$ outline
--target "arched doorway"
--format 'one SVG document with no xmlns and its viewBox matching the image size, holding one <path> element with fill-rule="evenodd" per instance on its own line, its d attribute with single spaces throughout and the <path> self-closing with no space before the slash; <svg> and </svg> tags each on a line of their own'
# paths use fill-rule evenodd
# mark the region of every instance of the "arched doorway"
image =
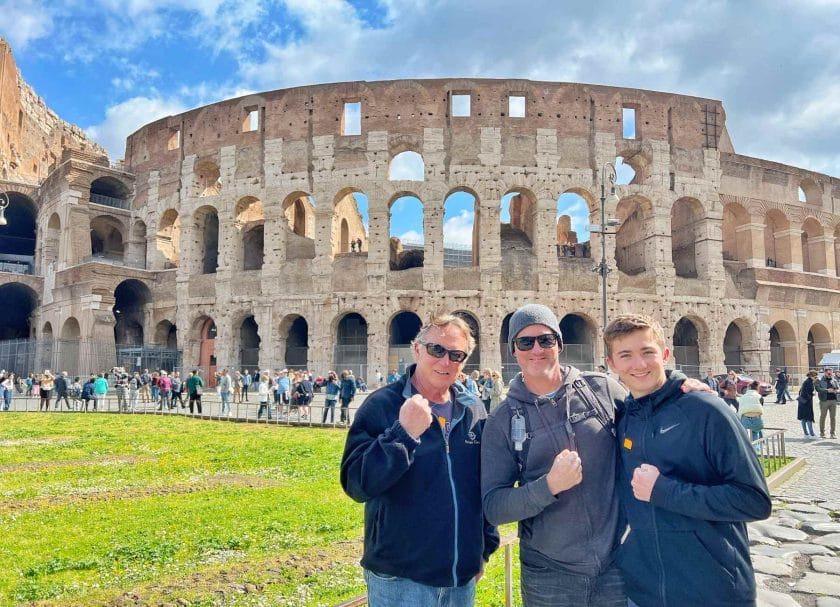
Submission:
<svg viewBox="0 0 840 607">
<path fill-rule="evenodd" d="M 731 322 L 728 326 L 725 334 L 723 346 L 724 354 L 724 364 L 727 369 L 731 369 L 738 370 L 742 369 L 745 363 L 743 352 L 743 338 L 741 330 L 735 322 Z"/>
<path fill-rule="evenodd" d="M 289 329 L 286 341 L 285 364 L 286 368 L 307 369 L 308 361 L 308 324 L 304 317 L 298 316 L 292 323 Z"/>
<path fill-rule="evenodd" d="M 215 352 L 215 340 L 217 333 L 217 326 L 212 318 L 205 317 L 201 323 L 199 333 L 200 337 L 199 342 L 199 366 L 206 371 L 205 377 L 210 385 L 214 385 L 215 381 L 215 375 L 217 364 Z"/>
<path fill-rule="evenodd" d="M 9 199 L 9 205 L 5 212 L 7 225 L 0 226 L 0 271 L 24 274 L 32 274 L 34 267 L 36 240 L 36 228 L 37 208 L 33 201 L 26 196 L 15 192 L 7 192 Z"/>
<path fill-rule="evenodd" d="M 114 336 L 118 366 L 122 366 L 129 370 L 154 367 L 158 358 L 151 352 L 147 353 L 144 346 L 145 340 L 146 306 L 152 302 L 152 294 L 148 287 L 138 280 L 130 279 L 122 282 L 116 288 L 114 293 L 115 303 L 112 310 L 115 319 Z"/>
<path fill-rule="evenodd" d="M 409 311 L 402 311 L 394 316 L 389 325 L 388 371 L 395 369 L 401 374 L 405 372 L 405 368 L 413 362 L 411 342 L 417 335 L 422 325 L 420 318 L 416 313 Z"/>
<path fill-rule="evenodd" d="M 509 337 L 509 324 L 513 313 L 509 313 L 503 320 L 500 332 L 499 343 L 501 357 L 502 367 L 501 371 L 504 383 L 507 384 L 520 371 L 517 361 L 512 353 L 508 343 Z"/>
<path fill-rule="evenodd" d="M 826 327 L 818 323 L 812 326 L 809 331 L 807 340 L 808 344 L 808 356 L 810 368 L 816 368 L 823 355 L 832 350 L 832 342 L 830 334 Z"/>
<path fill-rule="evenodd" d="M 367 372 L 368 324 L 364 317 L 357 313 L 353 312 L 345 315 L 341 318 L 336 327 L 336 335 L 334 355 L 334 362 L 335 370 L 339 373 L 343 370 L 352 370 L 356 377 L 365 377 Z"/>
<path fill-rule="evenodd" d="M 0 316 L 0 348 L 0 368 L 10 370 L 19 374 L 29 372 L 35 369 L 35 348 L 29 338 L 35 333 L 32 321 L 38 306 L 38 297 L 36 292 L 26 285 L 19 283 L 8 283 L 0 287 L 0 301 L 3 305 L 3 312 Z"/>
<path fill-rule="evenodd" d="M 770 352 L 770 363 L 771 369 L 779 368 L 783 368 L 791 364 L 796 364 L 797 357 L 796 338 L 793 327 L 787 321 L 777 321 L 771 328 L 769 332 Z"/>
<path fill-rule="evenodd" d="M 259 370 L 259 356 L 261 339 L 259 335 L 259 329 L 254 316 L 251 315 L 244 319 L 239 328 L 240 343 L 239 348 L 239 365 L 241 369 L 255 370 Z"/>
<path fill-rule="evenodd" d="M 684 317 L 679 320 L 674 329 L 673 336 L 674 355 L 676 368 L 691 377 L 700 377 L 699 337 L 697 328 L 693 322 Z"/>
<path fill-rule="evenodd" d="M 584 317 L 576 314 L 568 314 L 561 320 L 560 325 L 563 341 L 563 349 L 559 356 L 560 363 L 573 365 L 583 370 L 594 370 L 594 341 L 596 333 L 594 325 Z"/>
<path fill-rule="evenodd" d="M 457 311 L 453 314 L 464 320 L 468 325 L 475 340 L 475 347 L 472 353 L 467 360 L 463 368 L 464 372 L 468 374 L 475 370 L 481 371 L 480 344 L 480 328 L 477 319 L 472 313 L 465 311 Z"/>
</svg>

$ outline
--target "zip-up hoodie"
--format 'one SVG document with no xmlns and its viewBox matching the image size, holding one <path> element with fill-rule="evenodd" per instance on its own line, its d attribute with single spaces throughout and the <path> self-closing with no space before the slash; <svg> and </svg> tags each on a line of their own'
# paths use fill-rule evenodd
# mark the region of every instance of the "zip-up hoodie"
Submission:
<svg viewBox="0 0 840 607">
<path fill-rule="evenodd" d="M 416 440 L 406 433 L 399 421 L 399 411 L 405 400 L 416 393 L 410 381 L 414 368 L 413 364 L 401 379 L 372 393 L 357 412 L 348 434 L 341 466 L 341 484 L 347 494 L 356 501 L 365 503 L 365 523 L 363 567 L 380 574 L 401 577 L 435 587 L 463 586 L 478 574 L 482 566 L 499 544 L 499 533 L 483 518 L 480 495 L 480 453 L 485 414 L 482 403 L 459 383 L 452 385 L 453 413 L 448 441 L 438 423 L 434 423 Z"/>
<path fill-rule="evenodd" d="M 589 374 L 590 397 L 597 399 L 608 417 L 606 426 L 595 414 L 597 403 L 586 402 L 572 384 L 576 381 L 586 382 L 576 368 L 567 366 L 564 370 L 564 382 L 552 398 L 539 398 L 530 392 L 524 383 L 521 373 L 512 380 L 506 399 L 489 416 L 485 430 L 482 452 L 482 492 L 485 515 L 490 522 L 497 525 L 518 520 L 522 561 L 540 564 L 545 559 L 570 572 L 588 576 L 598 575 L 610 566 L 618 540 L 619 505 L 615 495 L 615 475 L 616 447 L 613 424 L 614 411 L 627 393 L 618 383 L 602 374 Z M 556 455 L 564 449 L 577 450 L 582 462 L 583 479 L 580 484 L 554 496 L 548 489 L 546 477 Z M 523 410 L 528 422 L 527 456 L 521 485 L 515 486 L 519 477 L 518 459 L 511 437 L 511 402 Z M 570 411 L 574 433 L 574 446 L 566 429 L 566 395 L 570 397 Z M 559 443 L 559 451 L 555 445 L 552 433 Z"/>
<path fill-rule="evenodd" d="M 627 594 L 639 605 L 668 607 L 701 606 L 730 607 L 755 605 L 756 593 L 745 522 L 767 518 L 771 511 L 771 501 L 761 467 L 744 430 L 734 412 L 719 397 L 703 392 L 683 393 L 680 388 L 682 381 L 671 376 L 659 390 L 639 399 L 628 398 L 618 424 L 619 452 L 619 493 L 631 530 L 619 551 L 618 562 L 624 572 Z M 636 500 L 630 483 L 634 470 L 643 463 L 654 465 L 661 471 L 654 485 L 650 502 Z"/>
</svg>

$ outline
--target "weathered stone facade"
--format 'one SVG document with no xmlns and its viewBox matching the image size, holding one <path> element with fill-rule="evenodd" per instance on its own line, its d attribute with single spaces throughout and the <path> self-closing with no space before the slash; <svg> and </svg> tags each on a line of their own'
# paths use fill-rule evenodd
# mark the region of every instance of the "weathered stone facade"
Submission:
<svg viewBox="0 0 840 607">
<path fill-rule="evenodd" d="M 360 364 L 368 374 L 395 366 L 406 340 L 394 319 L 408 311 L 424 319 L 438 309 L 470 313 L 478 327 L 479 349 L 472 363 L 509 370 L 503 343 L 506 317 L 524 302 L 541 301 L 557 311 L 583 364 L 600 361 L 600 277 L 591 270 L 600 257 L 600 233 L 591 233 L 592 258 L 560 256 L 558 238 L 569 235 L 567 219 L 557 226 L 557 199 L 566 191 L 585 198 L 593 225 L 599 223 L 602 168 L 620 156 L 637 171 L 632 184 L 617 186 L 618 204 L 607 204 L 606 215 L 621 224 L 606 234 L 609 314 L 642 310 L 660 319 L 677 349 L 678 361 L 694 368 L 737 366 L 766 375 L 773 364 L 803 367 L 833 346 L 840 324 L 840 213 L 840 179 L 735 153 L 726 130 L 724 110 L 720 101 L 632 89 L 516 80 L 444 79 L 344 83 L 278 90 L 217 103 L 148 124 L 128 137 L 124 172 L 81 152 L 71 151 L 30 196 L 37 205 L 36 283 L 38 302 L 31 325 L 32 334 L 79 335 L 112 344 L 132 334 L 148 343 L 178 345 L 184 365 L 306 366 L 317 371 Z M 452 268 L 444 265 L 443 228 L 444 200 L 454 191 L 466 191 L 476 198 L 473 266 Z M 389 225 L 391 204 L 405 194 L 423 202 L 424 247 L 418 267 L 394 270 Z M 388 170 L 393 157 L 408 150 L 422 155 L 423 181 L 391 181 Z M 360 134 L 345 134 L 345 103 L 361 103 Z M 508 193 L 518 194 L 509 225 L 500 222 L 500 200 Z M 453 95 L 470 95 L 469 116 L 452 116 L 451 101 Z M 525 97 L 525 117 L 508 116 L 510 96 Z M 367 196 L 369 227 L 366 234 L 353 194 Z M 635 136 L 624 138 L 623 109 L 635 112 Z M 115 313 L 120 284 L 132 305 Z M 0 272 L 0 286 L 22 277 Z M 362 239 L 361 251 L 350 251 L 348 242 Z M 92 191 L 110 191 L 97 203 Z"/>
</svg>

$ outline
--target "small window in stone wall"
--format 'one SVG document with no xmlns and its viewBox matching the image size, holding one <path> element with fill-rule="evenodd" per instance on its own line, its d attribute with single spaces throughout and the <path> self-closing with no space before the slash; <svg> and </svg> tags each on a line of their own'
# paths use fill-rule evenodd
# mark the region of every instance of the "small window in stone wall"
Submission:
<svg viewBox="0 0 840 607">
<path fill-rule="evenodd" d="M 241 130 L 243 132 L 251 132 L 259 130 L 259 109 L 255 106 L 254 106 L 244 108 L 246 113 Z"/>
<path fill-rule="evenodd" d="M 341 135 L 361 135 L 361 102 L 345 102 L 341 123 Z"/>
<path fill-rule="evenodd" d="M 168 140 L 167 149 L 170 151 L 180 148 L 180 128 L 175 128 L 170 130 L 170 135 Z"/>
<path fill-rule="evenodd" d="M 636 123 L 637 113 L 635 108 L 631 107 L 622 107 L 622 135 L 624 139 L 636 139 L 637 134 L 636 131 Z"/>
<path fill-rule="evenodd" d="M 471 94 L 451 94 L 451 117 L 469 117 L 471 113 Z"/>
<path fill-rule="evenodd" d="M 807 201 L 807 197 L 805 191 L 801 188 L 803 187 L 799 187 L 798 190 L 798 198 L 799 202 L 806 203 Z"/>
<path fill-rule="evenodd" d="M 508 107 L 508 116 L 514 118 L 526 118 L 526 100 L 525 96 L 519 95 L 510 95 L 508 99 L 509 102 Z"/>
</svg>

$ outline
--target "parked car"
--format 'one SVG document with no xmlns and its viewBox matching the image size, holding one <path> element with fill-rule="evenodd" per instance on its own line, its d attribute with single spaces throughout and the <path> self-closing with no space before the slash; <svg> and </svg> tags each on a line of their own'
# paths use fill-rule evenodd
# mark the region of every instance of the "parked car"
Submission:
<svg viewBox="0 0 840 607">
<path fill-rule="evenodd" d="M 737 374 L 737 388 L 738 394 L 742 394 L 747 390 L 754 380 L 751 376 L 741 374 Z M 771 384 L 763 381 L 759 381 L 758 393 L 762 396 L 766 396 L 774 391 Z M 725 374 L 720 374 L 715 376 L 719 384 L 721 386 L 727 375 Z M 720 395 L 722 396 L 722 391 L 720 391 Z"/>
</svg>

